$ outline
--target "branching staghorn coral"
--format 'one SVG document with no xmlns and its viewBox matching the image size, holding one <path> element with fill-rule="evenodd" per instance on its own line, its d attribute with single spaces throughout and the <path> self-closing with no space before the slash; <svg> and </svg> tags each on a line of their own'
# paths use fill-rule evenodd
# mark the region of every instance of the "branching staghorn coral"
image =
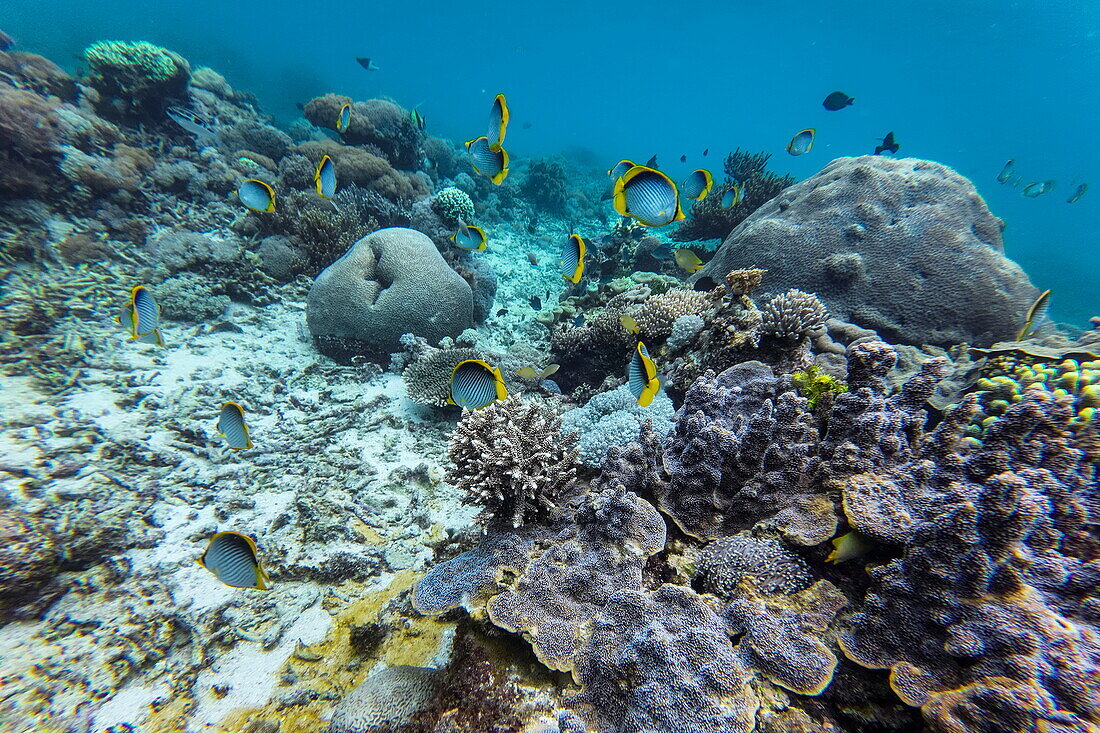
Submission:
<svg viewBox="0 0 1100 733">
<path fill-rule="evenodd" d="M 466 502 L 483 507 L 478 520 L 484 525 L 496 521 L 515 527 L 547 515 L 571 490 L 576 479 L 577 453 L 575 436 L 561 434 L 561 418 L 550 408 L 539 402 L 524 403 L 515 395 L 481 409 L 465 413 L 451 438 L 448 454 L 452 464 L 448 472 L 448 481 L 464 492 Z"/>
</svg>

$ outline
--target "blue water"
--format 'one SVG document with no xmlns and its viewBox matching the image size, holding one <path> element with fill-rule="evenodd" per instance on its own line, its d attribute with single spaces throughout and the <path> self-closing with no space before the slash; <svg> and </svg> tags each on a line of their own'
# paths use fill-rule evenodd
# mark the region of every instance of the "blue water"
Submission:
<svg viewBox="0 0 1100 733">
<path fill-rule="evenodd" d="M 212 65 L 236 87 L 256 93 L 266 109 L 286 124 L 296 116 L 295 103 L 332 90 L 361 98 L 387 95 L 410 107 L 419 104 L 433 134 L 464 140 L 483 128 L 487 101 L 498 91 L 506 92 L 515 117 L 508 146 L 515 157 L 586 148 L 604 161 L 658 154 L 663 168 L 676 173 L 703 164 L 702 149 L 710 148 L 709 166 L 718 169 L 724 153 L 736 147 L 773 152 L 774 168 L 805 178 L 836 156 L 871 152 L 878 137 L 895 130 L 903 155 L 929 158 L 952 166 L 973 180 L 995 214 L 1006 220 L 1006 250 L 1041 288 L 1054 288 L 1053 317 L 1080 326 L 1099 312 L 1096 226 L 1100 213 L 1100 147 L 1094 139 L 1100 104 L 1095 88 L 1100 58 L 1100 3 L 1047 0 L 1043 2 L 953 2 L 939 0 L 893 5 L 869 2 L 703 3 L 599 3 L 565 0 L 553 3 L 288 3 L 162 2 L 6 0 L 0 10 L 0 26 L 30 49 L 75 69 L 86 44 L 104 38 L 148 40 L 172 48 L 197 65 Z M 1024 181 L 1057 179 L 1055 192 L 1032 200 L 994 180 L 1007 158 L 1015 158 Z M 813 153 L 794 160 L 782 150 L 792 134 L 803 127 L 818 127 Z M 856 97 L 855 105 L 833 114 L 822 110 L 821 99 L 836 88 Z M 1078 204 L 1064 203 L 1077 181 L 1094 185 Z M 353 59 L 366 54 L 382 69 L 368 74 Z"/>
</svg>

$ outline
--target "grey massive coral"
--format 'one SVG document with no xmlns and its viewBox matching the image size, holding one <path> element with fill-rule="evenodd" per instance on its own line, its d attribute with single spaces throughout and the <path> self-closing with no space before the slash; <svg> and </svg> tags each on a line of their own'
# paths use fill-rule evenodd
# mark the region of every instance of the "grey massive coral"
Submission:
<svg viewBox="0 0 1100 733">
<path fill-rule="evenodd" d="M 448 454 L 452 464 L 448 472 L 448 481 L 463 491 L 467 502 L 483 507 L 479 519 L 483 524 L 498 520 L 515 527 L 547 515 L 573 487 L 576 478 L 577 458 L 575 435 L 561 433 L 561 418 L 550 408 L 539 402 L 524 403 L 516 395 L 481 409 L 466 413 L 451 437 Z"/>
<path fill-rule="evenodd" d="M 1005 257 L 1001 233 L 1004 222 L 992 215 L 972 183 L 944 165 L 914 158 L 892 159 L 880 155 L 835 159 L 816 175 L 790 187 L 763 205 L 731 232 L 700 275 L 719 281 L 734 268 L 766 263 L 769 272 L 763 288 L 772 294 L 792 287 L 818 294 L 834 317 L 874 330 L 889 341 L 919 345 L 967 342 L 983 345 L 1011 337 L 1020 327 L 1022 315 L 1038 294 L 1020 267 Z"/>
</svg>

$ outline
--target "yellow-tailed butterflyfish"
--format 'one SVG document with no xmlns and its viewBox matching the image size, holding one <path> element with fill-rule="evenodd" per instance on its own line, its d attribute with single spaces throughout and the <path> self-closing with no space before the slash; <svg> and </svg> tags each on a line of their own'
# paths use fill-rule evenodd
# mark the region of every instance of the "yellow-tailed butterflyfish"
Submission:
<svg viewBox="0 0 1100 733">
<path fill-rule="evenodd" d="M 248 536 L 233 531 L 217 532 L 210 540 L 205 552 L 197 562 L 223 583 L 233 588 L 254 588 L 260 590 L 269 590 L 269 580 L 258 559 L 258 551 L 254 541 Z"/>
<path fill-rule="evenodd" d="M 648 406 L 660 388 L 660 381 L 657 377 L 655 364 L 650 356 L 644 343 L 639 340 L 628 368 L 628 383 L 630 391 L 636 398 L 639 406 Z"/>
<path fill-rule="evenodd" d="M 487 236 L 483 229 L 477 226 L 469 225 L 466 224 L 460 219 L 455 233 L 450 238 L 459 248 L 477 251 L 485 250 L 487 246 Z"/>
<path fill-rule="evenodd" d="M 316 190 L 319 196 L 330 200 L 336 193 L 337 182 L 335 165 L 332 160 L 328 155 L 323 155 L 315 171 L 314 180 Z"/>
<path fill-rule="evenodd" d="M 238 199 L 249 209 L 260 212 L 273 212 L 275 208 L 275 192 L 269 184 L 257 179 L 247 179 L 242 182 L 237 191 Z"/>
<path fill-rule="evenodd" d="M 745 188 L 744 184 L 733 184 L 730 188 L 726 190 L 721 199 L 721 207 L 726 208 L 737 205 L 743 198 Z"/>
<path fill-rule="evenodd" d="M 499 185 L 508 175 L 509 155 L 502 147 L 496 150 L 491 149 L 488 138 L 483 136 L 467 142 L 466 147 L 469 154 L 472 166 L 477 173 L 490 179 L 495 185 Z"/>
<path fill-rule="evenodd" d="M 145 286 L 139 285 L 131 289 L 129 302 L 124 306 L 120 315 L 116 317 L 116 321 L 130 332 L 130 340 L 163 346 L 164 342 L 159 327 L 159 318 L 160 308 Z"/>
<path fill-rule="evenodd" d="M 634 162 L 627 159 L 623 159 L 616 164 L 613 168 L 608 171 L 608 175 L 613 181 L 621 177 L 629 170 L 635 166 Z"/>
<path fill-rule="evenodd" d="M 697 169 L 690 174 L 681 185 L 681 194 L 687 198 L 698 201 L 704 199 L 709 193 L 713 185 L 713 179 L 711 173 L 705 169 Z"/>
<path fill-rule="evenodd" d="M 253 444 L 250 438 L 250 432 L 244 420 L 244 409 L 234 401 L 225 402 L 219 415 L 218 426 L 218 431 L 226 440 L 227 446 L 233 450 L 251 449 Z"/>
<path fill-rule="evenodd" d="M 800 131 L 794 135 L 786 147 L 787 152 L 792 155 L 797 156 L 807 153 L 811 151 L 815 138 L 816 128 L 808 128 Z"/>
<path fill-rule="evenodd" d="M 350 125 L 352 107 L 350 103 L 345 103 L 341 108 L 336 119 L 335 124 L 336 130 L 341 133 L 347 130 Z"/>
<path fill-rule="evenodd" d="M 644 166 L 634 166 L 615 181 L 613 192 L 613 202 L 616 210 L 620 215 L 632 217 L 646 226 L 659 227 L 685 218 L 680 206 L 677 187 L 668 176 L 658 170 Z"/>
<path fill-rule="evenodd" d="M 451 376 L 449 403 L 468 409 L 480 409 L 496 401 L 505 399 L 508 394 L 499 368 L 492 366 L 481 360 L 471 359 L 460 362 L 454 369 Z"/>
<path fill-rule="evenodd" d="M 560 259 L 563 277 L 573 283 L 578 283 L 584 275 L 586 250 L 586 246 L 582 237 L 575 233 L 569 235 L 563 247 Z"/>
<path fill-rule="evenodd" d="M 487 138 L 491 150 L 495 152 L 501 150 L 506 135 L 510 114 L 504 94 L 497 94 L 492 105 L 489 117 L 487 133 Z"/>
</svg>

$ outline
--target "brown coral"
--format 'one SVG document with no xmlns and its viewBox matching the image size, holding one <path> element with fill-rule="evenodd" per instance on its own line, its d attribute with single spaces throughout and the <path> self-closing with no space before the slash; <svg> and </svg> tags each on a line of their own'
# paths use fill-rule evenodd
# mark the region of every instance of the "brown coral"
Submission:
<svg viewBox="0 0 1100 733">
<path fill-rule="evenodd" d="M 309 141 L 298 146 L 295 150 L 313 161 L 319 161 L 323 155 L 329 155 L 335 164 L 338 180 L 342 183 L 353 183 L 366 189 L 375 191 L 392 201 L 422 197 L 429 193 L 426 185 L 419 177 L 397 171 L 385 159 L 358 148 L 341 145 L 334 141 Z"/>
<path fill-rule="evenodd" d="M 28 197 L 45 190 L 56 171 L 55 164 L 59 156 L 56 140 L 58 122 L 54 106 L 36 94 L 0 85 L 0 171 L 0 196 Z"/>
</svg>

